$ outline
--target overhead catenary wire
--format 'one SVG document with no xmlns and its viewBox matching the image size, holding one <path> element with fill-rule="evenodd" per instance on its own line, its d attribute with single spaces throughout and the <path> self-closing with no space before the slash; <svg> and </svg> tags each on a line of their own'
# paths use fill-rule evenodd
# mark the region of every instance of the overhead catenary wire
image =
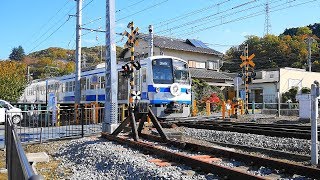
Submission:
<svg viewBox="0 0 320 180">
<path fill-rule="evenodd" d="M 28 53 L 32 52 L 34 50 L 47 40 L 54 34 L 63 26 L 69 21 L 71 16 L 69 15 L 72 10 L 77 6 L 75 4 L 59 21 L 52 26 L 33 43 L 34 45 L 37 42 L 51 30 L 60 22 L 65 18 L 66 15 L 68 17 L 66 21 L 65 21 L 49 35 L 43 40 L 30 50 Z M 86 4 L 80 11 L 84 10 L 87 6 L 93 2 L 93 0 L 92 0 Z"/>
<path fill-rule="evenodd" d="M 167 19 L 163 21 L 156 23 L 153 24 L 154 27 L 158 26 L 162 26 L 163 24 L 167 24 L 181 20 L 196 14 L 201 13 L 204 11 L 209 10 L 211 9 L 219 6 L 230 1 L 231 0 L 227 0 L 220 2 L 209 6 L 192 11 L 175 17 L 173 18 Z"/>
<path fill-rule="evenodd" d="M 31 37 L 29 41 L 28 39 L 28 43 L 32 42 L 31 41 L 31 39 L 33 39 L 38 33 L 39 35 L 39 31 L 40 33 L 45 26 L 46 26 L 59 14 L 67 5 L 68 4 L 72 1 L 69 0 L 66 0 L 65 4 L 52 16 L 51 17 L 50 19 L 45 22 L 47 23 L 45 23 L 36 31 L 34 33 Z M 24 42 L 23 44 L 25 44 Z"/>
<path fill-rule="evenodd" d="M 228 16 L 230 16 L 241 13 L 241 12 L 245 12 L 249 10 L 261 7 L 262 4 L 255 5 L 248 8 L 244 9 L 234 12 L 229 13 L 224 15 L 223 13 L 229 12 L 237 9 L 238 8 L 245 6 L 258 1 L 250 1 L 250 4 L 249 2 L 240 4 L 232 7 L 223 11 L 220 11 L 216 13 L 208 15 L 207 16 L 192 20 L 193 21 L 186 22 L 182 24 L 177 25 L 158 32 L 158 34 L 163 34 L 166 32 L 182 28 L 184 28 L 183 32 L 184 31 L 188 30 L 186 29 L 189 29 L 184 27 L 189 26 L 203 22 L 203 23 L 198 25 L 192 26 L 192 28 L 199 27 L 197 26 L 205 25 L 209 22 L 206 21 L 212 22 L 217 20 L 221 20 L 222 17 L 224 18 Z M 212 19 L 210 19 L 214 17 L 215 17 L 217 18 Z M 282 0 L 279 0 L 276 2 L 280 1 Z M 220 16 L 217 15 L 222 15 Z M 219 16 L 217 17 L 215 16 Z"/>
<path fill-rule="evenodd" d="M 147 7 L 143 9 L 131 14 L 121 18 L 117 20 L 115 21 L 118 22 L 122 20 L 130 17 L 137 14 L 145 11 L 160 5 L 168 1 L 169 0 L 166 0 L 162 1 L 158 3 Z"/>
<path fill-rule="evenodd" d="M 124 8 L 116 10 L 115 13 L 118 13 L 124 10 L 134 6 L 146 0 L 141 0 L 128 6 Z"/>
<path fill-rule="evenodd" d="M 199 32 L 213 28 L 219 26 L 230 23 L 234 22 L 239 21 L 253 17 L 254 17 L 265 14 L 264 13 L 264 10 L 260 11 L 257 12 L 253 13 L 252 13 L 249 15 L 244 16 L 231 20 L 214 25 L 203 28 L 197 29 L 193 29 L 193 32 L 183 33 L 184 34 L 179 34 L 178 37 L 184 35 L 182 36 L 193 34 L 197 32 Z M 311 0 L 309 1 L 297 4 L 292 5 L 292 4 L 289 5 L 291 6 L 287 6 L 283 8 L 281 8 L 274 10 L 270 10 L 270 12 L 274 12 L 298 6 L 313 2 L 317 1 L 319 0 Z M 296 0 L 291 0 L 293 1 L 285 1 L 287 2 L 280 5 L 291 3 L 293 2 Z M 277 7 L 281 5 L 276 6 Z M 276 7 L 271 7 L 274 8 Z M 194 28 L 196 27 L 191 27 Z"/>
</svg>

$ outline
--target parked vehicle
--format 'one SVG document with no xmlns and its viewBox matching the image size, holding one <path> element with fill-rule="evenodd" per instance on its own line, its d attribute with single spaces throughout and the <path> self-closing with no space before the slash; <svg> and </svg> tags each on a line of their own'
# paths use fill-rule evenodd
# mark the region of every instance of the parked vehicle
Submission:
<svg viewBox="0 0 320 180">
<path fill-rule="evenodd" d="M 6 110 L 6 114 L 8 115 L 8 119 L 9 117 L 15 125 L 16 124 L 18 123 L 23 119 L 22 110 L 13 106 L 8 102 L 4 100 L 0 100 L 0 108 L 5 108 Z M 0 123 L 4 123 L 6 119 L 2 118 L 0 119 Z"/>
</svg>

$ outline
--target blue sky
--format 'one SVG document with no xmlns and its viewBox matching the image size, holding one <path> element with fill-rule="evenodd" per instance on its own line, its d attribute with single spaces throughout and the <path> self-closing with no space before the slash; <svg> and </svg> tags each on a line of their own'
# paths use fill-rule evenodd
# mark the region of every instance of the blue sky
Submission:
<svg viewBox="0 0 320 180">
<path fill-rule="evenodd" d="M 149 24 L 154 25 L 154 30 L 155 34 L 177 38 L 184 39 L 190 38 L 197 39 L 209 44 L 210 47 L 223 53 L 233 45 L 238 45 L 244 41 L 246 35 L 252 35 L 263 36 L 265 19 L 264 5 L 267 0 L 116 0 L 116 32 L 120 33 L 127 29 L 126 26 L 130 21 L 134 21 L 135 25 L 139 27 L 141 32 L 147 32 L 147 28 Z M 76 19 L 70 15 L 74 15 L 76 10 L 76 2 L 73 0 L 3 0 L 0 4 L 0 20 L 1 24 L 0 33 L 0 59 L 7 59 L 13 47 L 21 45 L 24 49 L 26 54 L 51 47 L 60 47 L 68 49 L 75 49 L 75 27 Z M 320 19 L 320 0 L 269 0 L 270 13 L 271 33 L 278 35 L 283 32 L 285 28 L 304 26 L 315 23 L 319 23 Z M 106 0 L 83 0 L 83 21 L 84 27 L 96 29 L 100 28 L 105 30 L 105 12 Z M 93 46 L 100 45 L 105 43 L 104 34 L 100 33 L 83 31 L 82 41 L 84 46 Z M 117 45 L 122 46 L 125 40 L 121 40 L 122 36 L 116 35 Z"/>
</svg>

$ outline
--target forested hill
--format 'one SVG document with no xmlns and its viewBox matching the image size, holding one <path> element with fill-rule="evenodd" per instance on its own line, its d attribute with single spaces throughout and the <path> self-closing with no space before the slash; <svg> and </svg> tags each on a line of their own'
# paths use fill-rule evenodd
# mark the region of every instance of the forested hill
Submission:
<svg viewBox="0 0 320 180">
<path fill-rule="evenodd" d="M 59 76 L 67 74 L 74 72 L 75 68 L 75 50 L 72 50 L 54 47 L 50 47 L 50 48 L 34 52 L 29 54 L 24 57 L 23 61 L 28 65 L 29 65 L 33 75 L 32 78 L 34 79 L 43 78 L 51 76 Z M 82 66 L 92 66 L 100 63 L 105 61 L 105 46 L 96 46 L 94 47 L 82 47 Z M 117 55 L 119 55 L 122 50 L 122 47 L 117 47 Z"/>
<path fill-rule="evenodd" d="M 283 33 L 278 36 L 269 34 L 263 37 L 253 36 L 247 36 L 247 39 L 238 47 L 233 47 L 228 50 L 224 58 L 225 62 L 221 70 L 232 72 L 237 72 L 241 71 L 240 65 L 242 62 L 240 57 L 246 44 L 248 44 L 249 50 L 249 55 L 256 54 L 253 60 L 256 65 L 255 68 L 257 70 L 272 68 L 291 67 L 298 68 L 308 68 L 307 64 L 308 54 L 308 45 L 306 40 L 309 36 L 316 40 L 312 43 L 311 47 L 312 57 L 311 55 L 312 67 L 312 71 L 320 72 L 320 67 L 319 48 L 318 44 L 320 41 L 316 39 L 320 36 L 320 24 L 316 23 L 305 27 L 290 28 L 285 30 Z"/>
</svg>

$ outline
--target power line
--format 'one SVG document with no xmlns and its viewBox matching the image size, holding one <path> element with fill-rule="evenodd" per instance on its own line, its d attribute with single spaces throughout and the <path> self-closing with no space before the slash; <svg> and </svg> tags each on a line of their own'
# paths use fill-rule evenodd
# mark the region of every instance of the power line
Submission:
<svg viewBox="0 0 320 180">
<path fill-rule="evenodd" d="M 75 4 L 72 8 L 72 9 L 69 10 L 65 16 L 68 15 L 68 19 L 65 21 L 56 29 L 48 36 L 37 45 L 29 51 L 29 53 L 31 52 L 38 47 L 44 42 L 47 40 L 55 33 L 64 25 L 68 22 L 73 15 L 69 15 L 71 11 L 75 8 Z M 64 18 L 66 17 L 62 17 L 62 18 L 43 34 L 36 40 L 33 44 L 37 42 L 45 35 L 54 27 Z M 80 11 L 84 10 L 87 6 L 93 2 L 93 0 L 92 0 L 86 4 Z"/>
<path fill-rule="evenodd" d="M 42 41 L 36 46 L 28 52 L 28 54 L 38 47 L 39 46 L 48 39 L 55 33 L 64 25 L 68 22 L 70 18 L 69 18 L 55 30 L 46 38 Z"/>
<path fill-rule="evenodd" d="M 60 22 L 66 17 L 64 16 L 68 16 L 68 21 L 70 17 L 69 14 L 76 6 L 74 5 L 67 13 L 54 24 L 44 33 L 31 44 L 35 44 L 51 30 Z"/>
<path fill-rule="evenodd" d="M 158 3 L 151 6 L 145 8 L 141 10 L 136 12 L 124 17 L 117 20 L 115 21 L 117 22 L 132 16 L 147 10 L 153 8 L 162 4 L 168 1 L 169 0 L 165 0 L 163 1 L 162 1 Z"/>
<path fill-rule="evenodd" d="M 30 42 L 32 38 L 33 39 L 35 36 L 35 35 L 39 34 L 39 32 L 53 20 L 53 17 L 54 19 L 63 8 L 64 10 L 64 8 L 67 4 L 71 2 L 70 0 L 67 0 L 65 4 L 51 17 L 47 22 L 46 20 L 46 23 L 41 26 L 38 30 L 38 32 L 36 32 L 32 35 L 30 40 L 27 41 Z"/>
<path fill-rule="evenodd" d="M 167 24 L 178 21 L 180 20 L 188 17 L 202 12 L 219 6 L 225 3 L 230 1 L 231 0 L 227 0 L 220 2 L 213 5 L 208 6 L 200 9 L 198 9 L 194 11 L 189 12 L 185 14 L 180 15 L 173 18 L 168 19 L 154 24 L 152 25 L 155 26 L 162 25 L 163 23 Z"/>
<path fill-rule="evenodd" d="M 128 9 L 128 8 L 136 5 L 146 0 L 141 0 L 128 6 L 124 8 L 118 10 L 117 9 L 115 13 L 117 13 L 123 10 Z"/>
<path fill-rule="evenodd" d="M 235 10 L 236 9 L 245 6 L 254 2 L 257 2 L 255 1 L 251 1 L 249 2 L 240 4 L 228 9 L 224 10 L 225 11 L 220 11 L 216 13 L 208 15 L 207 16 L 196 19 L 193 20 L 185 23 L 174 26 L 175 27 L 168 28 L 164 30 L 158 32 L 158 34 L 159 34 L 170 31 L 174 29 L 177 30 L 175 29 L 185 28 L 185 26 L 188 26 L 193 25 L 204 21 L 208 21 L 212 20 L 210 19 L 219 15 L 221 15 L 218 19 L 220 19 L 221 18 L 223 13 L 224 13 Z M 224 17 L 240 13 L 241 12 L 248 10 L 253 8 L 260 7 L 260 5 L 256 5 L 256 6 L 251 7 L 244 10 L 239 11 L 227 14 L 228 15 L 224 15 Z M 217 18 L 214 19 L 215 21 Z"/>
<path fill-rule="evenodd" d="M 260 11 L 259 11 L 249 14 L 250 15 L 240 17 L 229 21 L 223 22 L 222 22 L 219 24 L 214 25 L 207 27 L 199 29 L 196 29 L 192 32 L 190 32 L 177 35 L 179 36 L 184 35 L 188 35 L 193 34 L 197 32 L 200 32 L 206 30 L 222 25 L 227 24 L 233 22 L 240 21 L 244 19 L 248 19 L 249 18 L 258 16 L 264 14 L 264 10 Z M 317 0 L 311 0 L 309 1 L 293 5 L 288 6 L 283 8 L 281 8 L 274 10 L 273 10 L 269 12 L 273 12 L 280 11 L 281 10 L 290 8 L 302 5 L 312 2 L 319 1 Z M 279 7 L 285 4 L 291 3 L 292 2 L 296 0 L 291 0 L 293 1 L 285 1 L 287 2 L 280 5 L 273 7 L 274 8 Z M 192 28 L 194 28 L 193 26 Z"/>
</svg>

